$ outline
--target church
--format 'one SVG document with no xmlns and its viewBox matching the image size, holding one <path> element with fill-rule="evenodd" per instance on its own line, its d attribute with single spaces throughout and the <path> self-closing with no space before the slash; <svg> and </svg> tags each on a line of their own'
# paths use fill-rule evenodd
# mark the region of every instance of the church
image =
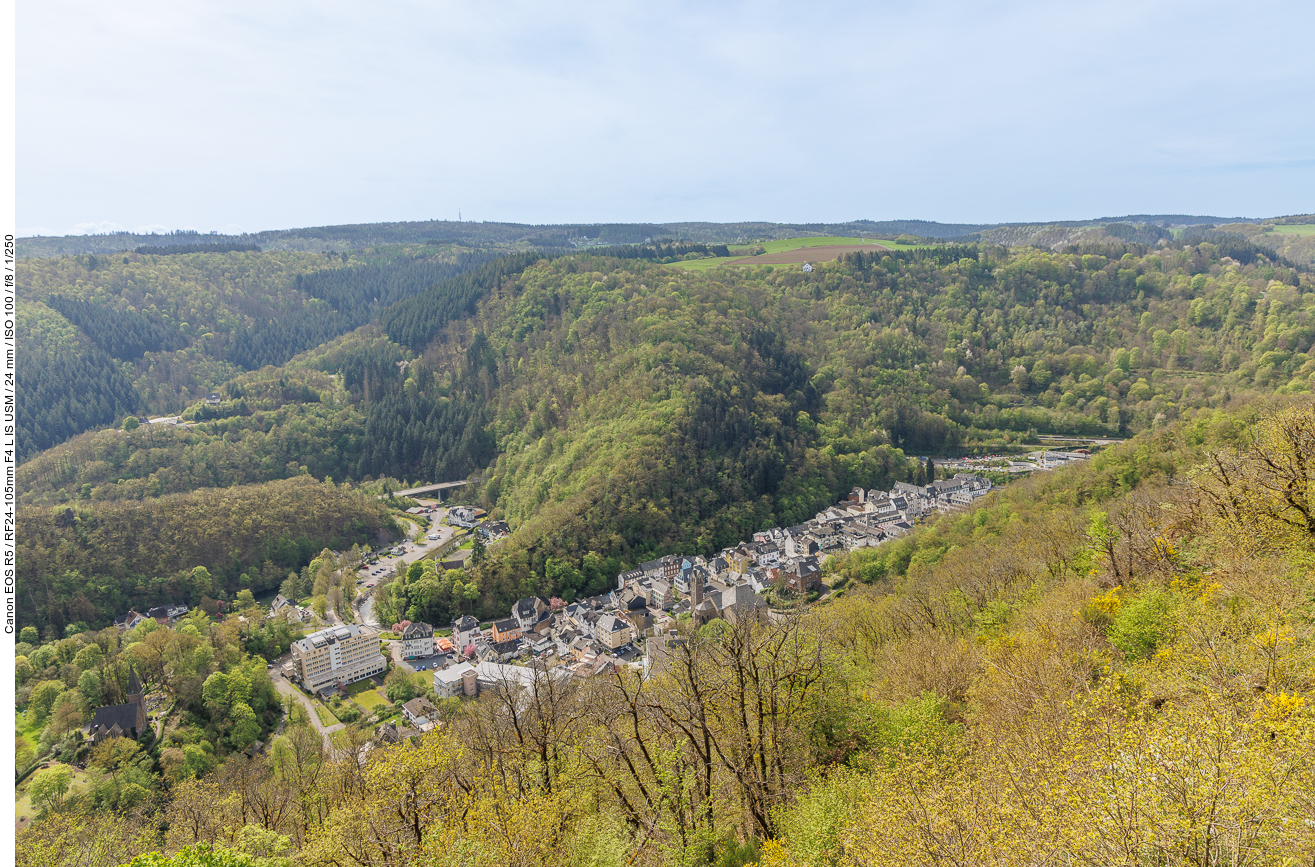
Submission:
<svg viewBox="0 0 1315 867">
<path fill-rule="evenodd" d="M 93 745 L 107 739 L 117 737 L 126 737 L 134 739 L 146 731 L 147 719 L 140 682 L 134 668 L 130 667 L 130 674 L 127 693 L 128 703 L 98 708 L 93 719 L 86 729 L 87 738 Z"/>
</svg>

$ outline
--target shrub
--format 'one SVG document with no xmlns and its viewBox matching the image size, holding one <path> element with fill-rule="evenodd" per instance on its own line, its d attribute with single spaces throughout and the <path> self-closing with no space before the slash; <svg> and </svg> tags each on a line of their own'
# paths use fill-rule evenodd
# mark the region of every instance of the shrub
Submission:
<svg viewBox="0 0 1315 867">
<path fill-rule="evenodd" d="M 1159 647 L 1171 640 L 1176 632 L 1177 620 L 1177 599 L 1173 594 L 1157 588 L 1142 593 L 1124 603 L 1114 615 L 1107 635 L 1112 644 L 1131 660 L 1143 660 L 1151 658 Z"/>
</svg>

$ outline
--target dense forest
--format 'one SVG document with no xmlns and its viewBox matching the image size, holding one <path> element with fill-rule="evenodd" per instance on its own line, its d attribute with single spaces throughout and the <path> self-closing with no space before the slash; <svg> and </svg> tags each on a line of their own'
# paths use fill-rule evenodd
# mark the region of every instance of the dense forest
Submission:
<svg viewBox="0 0 1315 867">
<path fill-rule="evenodd" d="M 215 741 L 242 742 L 229 718 L 210 735 L 211 752 L 171 742 L 134 761 L 147 778 L 127 809 L 108 806 L 93 793 L 114 791 L 113 761 L 100 758 L 82 795 L 38 775 L 44 818 L 17 838 L 18 865 L 116 864 L 150 851 L 142 865 L 337 863 L 390 867 L 417 865 L 873 865 L 1073 863 L 1290 866 L 1315 857 L 1315 725 L 1310 520 L 1315 409 L 1307 395 L 1221 409 L 1199 408 L 1074 467 L 1020 481 L 960 514 L 943 516 L 900 541 L 851 555 L 828 568 L 829 600 L 778 618 L 684 627 L 651 678 L 626 669 L 583 680 L 531 672 L 528 687 L 489 688 L 476 700 L 440 700 L 443 725 L 412 743 L 361 750 L 371 726 L 351 726 L 335 754 L 297 713 L 262 755 L 225 754 Z M 52 696 L 72 719 L 79 699 L 54 679 L 53 658 L 70 657 L 69 677 L 95 665 L 91 634 L 39 646 L 27 635 L 26 714 L 49 716 Z M 238 697 L 229 677 L 203 680 L 202 703 L 218 715 Z"/>
<path fill-rule="evenodd" d="M 18 269 L 23 299 L 42 303 L 73 332 L 58 353 L 53 353 L 37 332 L 52 328 L 50 313 L 41 314 L 42 328 L 19 329 L 19 414 L 31 421 L 20 447 L 25 458 L 86 430 L 111 424 L 129 413 L 175 414 L 243 371 L 279 364 L 370 322 L 380 310 L 489 261 L 495 253 L 446 244 L 340 254 L 231 252 L 158 255 L 84 256 L 22 261 Z M 106 364 L 105 354 L 124 364 Z"/>
<path fill-rule="evenodd" d="M 16 326 L 21 338 L 15 394 L 17 425 L 15 442 L 18 461 L 22 461 L 85 430 L 111 424 L 142 407 L 143 402 L 132 382 L 107 352 L 55 311 L 43 304 L 20 299 L 16 306 Z"/>
<path fill-rule="evenodd" d="M 20 509 L 17 525 L 20 584 L 19 624 L 62 635 L 70 624 L 78 631 L 100 627 L 131 607 L 152 607 L 175 601 L 196 607 L 208 599 L 228 599 L 244 588 L 258 593 L 278 588 L 290 572 L 305 566 L 321 549 L 348 550 L 355 545 L 374 546 L 399 536 L 389 511 L 374 498 L 347 488 L 301 476 L 269 483 L 206 489 L 145 499 L 81 503 L 71 507 Z"/>
<path fill-rule="evenodd" d="M 238 375 L 222 387 L 218 405 L 192 404 L 186 429 L 89 433 L 20 468 L 27 504 L 118 502 L 309 474 L 342 482 L 384 477 L 437 481 L 478 476 L 473 495 L 516 530 L 474 575 L 479 613 L 496 613 L 524 594 L 594 587 L 584 561 L 629 564 L 669 551 L 710 552 L 766 526 L 798 524 L 854 486 L 885 487 L 911 473 L 909 457 L 1023 449 L 1038 434 L 1124 437 L 1248 395 L 1310 391 L 1314 372 L 1315 298 L 1307 272 L 1276 262 L 1271 251 L 1230 235 L 1213 241 L 1106 242 L 1054 251 L 986 245 L 953 245 L 851 255 L 811 272 L 750 266 L 688 271 L 601 253 L 519 254 L 488 261 L 420 292 L 413 252 L 398 253 L 400 300 L 367 325 L 276 367 Z M 350 309 L 355 266 L 319 268 L 294 292 Z"/>
<path fill-rule="evenodd" d="M 261 252 L 262 248 L 257 245 L 228 242 L 216 243 L 191 243 L 168 245 L 145 245 L 137 247 L 134 252 L 139 254 L 156 255 L 178 255 L 194 253 L 253 252 Z"/>
</svg>

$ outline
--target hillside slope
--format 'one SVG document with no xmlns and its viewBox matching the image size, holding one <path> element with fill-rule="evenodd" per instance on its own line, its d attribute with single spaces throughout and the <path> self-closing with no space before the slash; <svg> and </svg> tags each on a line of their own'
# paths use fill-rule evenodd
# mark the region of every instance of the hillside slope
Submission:
<svg viewBox="0 0 1315 867">
<path fill-rule="evenodd" d="M 661 550 L 712 550 L 766 524 L 796 523 L 856 484 L 880 487 L 908 470 L 903 455 L 997 448 L 1035 432 L 1119 435 L 1162 425 L 1195 408 L 1228 404 L 1238 393 L 1276 388 L 1308 392 L 1315 366 L 1306 353 L 1315 339 L 1310 278 L 1257 257 L 1247 264 L 1224 258 L 1209 244 L 1183 249 L 1107 245 L 1068 255 L 964 248 L 854 257 L 810 274 L 749 268 L 703 274 L 578 256 L 533 265 L 493 287 L 475 315 L 447 322 L 393 392 L 367 407 L 367 447 L 376 473 L 428 476 L 418 448 L 388 451 L 406 428 L 430 444 L 429 459 L 478 465 L 485 442 L 472 450 L 432 423 L 433 413 L 455 413 L 493 434 L 497 459 L 483 478 L 484 500 L 519 529 L 484 577 L 489 611 L 529 586 L 552 587 L 548 574 L 580 566 L 589 550 L 629 562 Z"/>
<path fill-rule="evenodd" d="M 279 856 L 309 863 L 343 857 L 382 867 L 462 862 L 475 865 L 690 864 L 830 865 L 1021 864 L 1218 864 L 1286 867 L 1315 857 L 1315 667 L 1309 510 L 1312 485 L 1315 408 L 1307 397 L 1206 411 L 1113 448 L 1090 462 L 1012 486 L 901 541 L 842 560 L 830 575 L 832 598 L 792 616 L 683 628 L 650 678 L 625 669 L 589 678 L 559 678 L 527 667 L 533 690 L 486 688 L 479 699 L 443 703 L 444 724 L 412 743 L 330 753 L 310 725 L 293 717 L 265 753 L 211 756 L 199 780 L 176 774 L 132 825 L 98 811 L 79 817 L 77 795 L 17 838 L 19 865 L 58 862 L 70 837 L 129 856 L 160 849 L 192 864 L 198 842 L 217 847 L 204 857 L 249 866 L 277 840 Z M 28 677 L 79 650 L 75 642 L 29 649 Z M 343 739 L 361 746 L 375 730 L 369 722 L 349 728 Z"/>
<path fill-rule="evenodd" d="M 811 272 L 728 266 L 707 273 L 579 253 L 546 259 L 531 253 L 487 263 L 389 308 L 378 327 L 358 330 L 279 368 L 245 374 L 222 388 L 220 406 L 189 409 L 198 424 L 184 432 L 94 435 L 32 460 L 25 501 L 46 503 L 151 498 L 165 493 L 275 479 L 307 471 L 341 480 L 388 477 L 431 482 L 478 475 L 473 494 L 516 529 L 477 575 L 481 611 L 496 612 L 526 592 L 597 591 L 614 569 L 664 551 L 712 551 L 765 526 L 796 524 L 856 485 L 881 488 L 911 472 L 907 456 L 1020 448 L 1037 433 L 1123 437 L 1250 394 L 1310 391 L 1315 300 L 1308 273 L 1273 264 L 1259 248 L 1230 240 L 1231 246 L 1100 244 L 1062 253 L 968 245 L 850 256 Z"/>
<path fill-rule="evenodd" d="M 94 377 L 126 376 L 133 383 L 130 393 L 117 384 L 107 392 L 84 387 L 84 377 L 62 374 L 52 367 L 34 332 L 19 330 L 17 379 L 20 416 L 59 415 L 35 425 L 20 439 L 20 460 L 82 431 L 116 421 L 129 412 L 176 413 L 243 371 L 278 364 L 369 322 L 382 309 L 494 258 L 496 253 L 447 244 L 362 250 L 352 254 L 230 252 L 171 255 L 128 254 L 19 260 L 18 271 L 21 299 L 44 304 L 43 321 L 64 320 L 59 327 L 76 335 L 67 341 L 64 364 L 95 370 Z M 92 412 L 79 411 L 87 401 L 97 405 Z"/>
</svg>

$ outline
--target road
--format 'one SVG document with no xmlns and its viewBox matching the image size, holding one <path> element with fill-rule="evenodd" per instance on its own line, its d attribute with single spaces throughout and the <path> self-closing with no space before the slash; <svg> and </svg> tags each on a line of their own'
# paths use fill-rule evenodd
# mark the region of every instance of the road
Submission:
<svg viewBox="0 0 1315 867">
<path fill-rule="evenodd" d="M 439 492 L 465 486 L 470 482 L 467 481 L 456 481 L 452 482 L 439 483 L 407 489 L 399 491 L 393 492 L 392 496 L 405 497 L 413 497 L 418 494 L 437 491 Z M 381 499 L 390 496 L 386 494 L 379 497 Z"/>
<path fill-rule="evenodd" d="M 326 727 L 320 720 L 313 701 L 302 692 L 280 676 L 274 679 L 276 689 L 284 695 L 295 698 L 305 708 L 312 726 L 323 736 L 326 748 L 332 751 L 333 747 L 330 735 L 347 727 L 344 723 L 338 723 Z"/>
<path fill-rule="evenodd" d="M 406 553 L 396 557 L 391 555 L 379 558 L 379 563 L 374 566 L 362 566 L 357 575 L 365 581 L 358 587 L 361 594 L 353 605 L 356 622 L 379 628 L 378 622 L 373 618 L 372 596 L 365 598 L 381 580 L 390 575 L 401 565 L 406 565 L 421 559 L 450 542 L 456 533 L 456 528 L 439 525 L 447 511 L 439 507 L 431 515 L 431 533 L 437 529 L 438 540 L 425 539 L 421 544 L 409 542 L 402 543 Z"/>
<path fill-rule="evenodd" d="M 345 724 L 341 723 L 326 727 L 321 722 L 311 699 L 275 671 L 270 675 L 277 690 L 282 694 L 293 698 L 303 705 L 314 728 L 322 735 L 326 751 L 332 756 L 335 748 L 332 741 L 331 734 L 346 728 Z"/>
</svg>

